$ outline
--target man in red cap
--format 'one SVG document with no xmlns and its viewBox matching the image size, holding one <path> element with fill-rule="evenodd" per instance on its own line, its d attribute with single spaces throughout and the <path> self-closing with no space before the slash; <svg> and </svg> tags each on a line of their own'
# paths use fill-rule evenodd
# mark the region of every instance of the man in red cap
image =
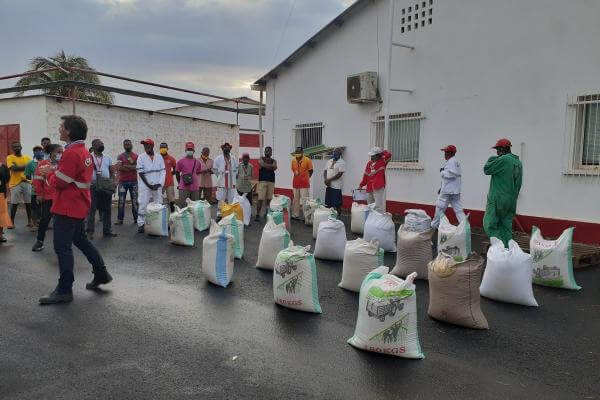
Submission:
<svg viewBox="0 0 600 400">
<path fill-rule="evenodd" d="M 185 145 L 185 157 L 178 161 L 176 167 L 176 176 L 179 183 L 178 187 L 179 191 L 179 207 L 186 207 L 186 199 L 190 199 L 196 202 L 199 198 L 199 183 L 200 179 L 198 175 L 200 174 L 202 165 L 194 156 L 195 150 L 195 145 L 191 142 L 187 142 Z"/>
<path fill-rule="evenodd" d="M 460 164 L 455 155 L 457 151 L 456 146 L 452 145 L 448 145 L 442 149 L 446 162 L 443 168 L 439 169 L 442 180 L 436 203 L 436 209 L 434 219 L 432 220 L 431 227 L 436 230 L 439 226 L 441 217 L 445 212 L 448 206 L 451 205 L 459 222 L 466 218 L 462 208 L 461 195 L 461 177 L 462 173 Z"/>
<path fill-rule="evenodd" d="M 163 157 L 154 153 L 154 142 L 150 137 L 140 142 L 144 145 L 145 153 L 138 155 L 136 167 L 139 176 L 138 183 L 138 217 L 137 221 L 139 234 L 144 232 L 145 217 L 147 205 L 151 202 L 162 204 L 162 188 L 164 184 L 166 175 L 166 171 Z"/>
<path fill-rule="evenodd" d="M 500 139 L 493 148 L 497 151 L 497 156 L 493 156 L 489 158 L 484 167 L 484 173 L 491 176 L 485 215 L 483 221 L 484 229 L 488 237 L 495 237 L 502 240 L 507 248 L 508 243 L 512 238 L 512 226 L 516 211 L 516 205 L 522 182 L 522 164 L 517 156 L 511 153 L 511 142 L 507 139 Z"/>
</svg>

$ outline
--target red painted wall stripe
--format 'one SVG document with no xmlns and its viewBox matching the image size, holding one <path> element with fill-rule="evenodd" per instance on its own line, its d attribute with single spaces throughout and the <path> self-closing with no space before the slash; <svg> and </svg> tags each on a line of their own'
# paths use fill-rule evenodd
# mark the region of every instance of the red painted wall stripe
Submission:
<svg viewBox="0 0 600 400">
<path fill-rule="evenodd" d="M 526 233 L 530 233 L 533 226 L 539 227 L 545 237 L 557 237 L 566 229 L 570 227 L 575 227 L 574 236 L 575 242 L 593 245 L 600 245 L 600 224 L 587 222 L 533 216 L 523 215 L 517 215 L 516 219 Z M 393 214 L 403 214 L 406 209 L 417 208 L 425 210 L 432 218 L 435 211 L 435 207 L 431 205 L 394 201 L 388 200 L 386 204 L 387 211 Z M 482 227 L 483 221 L 484 211 L 465 209 L 464 212 L 469 215 L 469 219 L 472 226 Z M 352 202 L 352 197 L 343 195 L 343 208 L 350 209 Z M 282 194 L 292 197 L 292 190 L 284 188 L 276 188 L 275 193 Z M 452 223 L 458 223 L 452 209 L 448 207 L 447 214 Z"/>
<path fill-rule="evenodd" d="M 260 147 L 260 138 L 258 134 L 252 134 L 240 133 L 239 136 L 239 146 L 242 147 Z"/>
</svg>

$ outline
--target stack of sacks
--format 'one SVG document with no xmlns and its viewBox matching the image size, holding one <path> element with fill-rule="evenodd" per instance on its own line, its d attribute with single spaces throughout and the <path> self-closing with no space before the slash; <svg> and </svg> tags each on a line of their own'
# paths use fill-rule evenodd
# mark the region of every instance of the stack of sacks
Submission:
<svg viewBox="0 0 600 400">
<path fill-rule="evenodd" d="M 451 256 L 440 252 L 436 259 L 429 263 L 429 305 L 428 314 L 431 318 L 457 325 L 475 329 L 488 329 L 488 323 L 481 310 L 480 301 L 479 284 L 481 279 L 484 259 L 476 253 L 472 253 L 462 262 L 458 262 Z"/>
<path fill-rule="evenodd" d="M 396 250 L 395 236 L 396 232 L 394 223 L 392 219 L 392 215 L 374 208 L 374 204 L 372 204 L 366 221 L 364 227 L 364 233 L 363 238 L 368 241 L 372 240 L 376 240 L 379 242 L 379 246 L 387 252 L 395 252 Z"/>
<path fill-rule="evenodd" d="M 158 203 L 149 203 L 146 210 L 145 219 L 145 231 L 148 235 L 157 236 L 168 236 L 168 212 L 166 206 Z"/>
<path fill-rule="evenodd" d="M 364 231 L 364 226 L 369 214 L 370 208 L 368 205 L 360 204 L 353 201 L 351 209 L 351 231 L 357 234 L 362 235 Z"/>
<path fill-rule="evenodd" d="M 235 258 L 240 259 L 243 257 L 244 249 L 244 226 L 243 221 L 237 219 L 235 214 L 230 214 L 219 221 L 218 225 L 222 227 L 226 233 L 232 235 L 234 238 L 234 252 Z"/>
<path fill-rule="evenodd" d="M 222 217 L 225 217 L 231 215 L 235 215 L 237 219 L 243 223 L 244 219 L 244 214 L 243 209 L 240 203 L 233 203 L 229 204 L 223 202 L 220 207 L 220 212 Z"/>
<path fill-rule="evenodd" d="M 278 253 L 282 250 L 287 248 L 290 244 L 290 236 L 283 223 L 276 224 L 271 216 L 267 215 L 267 221 L 263 229 L 258 252 L 258 257 L 256 267 L 264 269 L 273 270 Z"/>
<path fill-rule="evenodd" d="M 428 279 L 428 264 L 432 259 L 432 244 L 431 240 L 433 231 L 429 227 L 428 230 L 421 232 L 406 230 L 405 226 L 401 225 L 398 231 L 397 244 L 397 251 L 396 264 L 391 273 L 401 277 L 405 277 L 416 271 L 419 279 Z"/>
<path fill-rule="evenodd" d="M 188 207 L 192 212 L 194 220 L 194 228 L 199 231 L 203 231 L 209 229 L 211 222 L 211 204 L 204 200 L 194 201 L 188 198 L 186 201 Z"/>
<path fill-rule="evenodd" d="M 185 246 L 194 246 L 194 220 L 192 212 L 188 207 L 181 209 L 175 205 L 175 212 L 171 213 L 169 218 L 170 236 L 170 242 L 174 244 Z"/>
<path fill-rule="evenodd" d="M 211 283 L 224 287 L 228 286 L 232 278 L 234 265 L 234 237 L 226 233 L 224 229 L 216 224 L 213 220 L 210 226 L 209 235 L 205 237 L 203 241 L 202 260 L 202 272 Z"/>
<path fill-rule="evenodd" d="M 243 195 L 239 195 L 237 191 L 233 199 L 233 203 L 237 203 L 241 206 L 243 213 L 243 221 L 246 226 L 250 224 L 252 213 L 252 207 L 248 199 L 247 200 L 247 195 L 251 195 L 251 193 L 244 193 Z"/>
<path fill-rule="evenodd" d="M 442 214 L 438 231 L 438 243 L 437 247 L 438 251 L 455 257 L 455 260 L 460 261 L 464 260 L 471 252 L 471 231 L 468 216 L 461 221 L 458 226 L 452 225 L 446 216 Z"/>
<path fill-rule="evenodd" d="M 281 223 L 285 223 L 286 228 L 289 232 L 290 228 L 290 206 L 291 202 L 288 196 L 281 195 L 275 195 L 271 201 L 270 201 L 268 214 L 271 214 L 277 224 Z"/>
<path fill-rule="evenodd" d="M 313 255 L 309 252 L 310 246 L 303 247 L 299 246 L 290 246 L 279 253 L 276 260 L 273 275 L 273 289 L 275 302 L 280 305 L 297 310 L 318 313 L 322 312 L 318 296 L 317 278 L 316 267 Z"/>
<path fill-rule="evenodd" d="M 423 232 L 429 230 L 431 227 L 431 219 L 425 211 L 420 209 L 405 209 L 404 225 L 406 231 Z"/>
<path fill-rule="evenodd" d="M 328 208 L 324 206 L 320 206 L 313 212 L 313 239 L 317 238 L 318 231 L 320 223 L 324 222 L 330 218 L 337 218 L 337 211 L 333 208 Z"/>
<path fill-rule="evenodd" d="M 416 274 L 412 274 L 403 280 L 393 275 L 388 275 L 388 267 L 382 266 L 377 268 L 367 275 L 360 287 L 358 316 L 354 335 L 347 342 L 353 346 L 365 350 L 407 358 L 423 359 L 424 355 L 421 349 L 417 329 L 417 315 L 415 286 L 413 282 Z"/>
<path fill-rule="evenodd" d="M 320 199 L 305 198 L 302 206 L 303 210 L 303 213 L 305 221 L 305 225 L 309 226 L 313 226 L 313 216 L 314 212 L 321 204 Z"/>
<path fill-rule="evenodd" d="M 532 285 L 532 260 L 530 255 L 522 251 L 518 245 L 514 240 L 509 240 L 509 249 L 506 249 L 502 241 L 492 236 L 491 244 L 487 254 L 487 263 L 480 287 L 480 292 L 482 296 L 495 300 L 529 306 L 539 306 L 533 294 Z"/>
<path fill-rule="evenodd" d="M 540 285 L 561 288 L 577 290 L 581 289 L 574 279 L 572 256 L 572 238 L 574 228 L 567 228 L 557 240 L 545 240 L 542 236 L 541 232 L 537 227 L 533 227 L 532 236 L 530 242 L 530 251 L 533 262 L 533 283 Z"/>
<path fill-rule="evenodd" d="M 345 227 L 343 222 L 331 217 L 328 220 L 324 221 L 319 224 L 318 232 L 315 247 L 314 256 L 321 259 L 337 261 L 342 261 L 344 258 L 344 251 L 346 244 L 346 234 Z"/>
<path fill-rule="evenodd" d="M 358 292 L 363 281 L 367 274 L 377 267 L 384 264 L 384 250 L 380 248 L 376 240 L 369 241 L 360 238 L 346 243 L 343 261 L 343 268 L 341 281 L 338 286 L 351 291 Z"/>
</svg>

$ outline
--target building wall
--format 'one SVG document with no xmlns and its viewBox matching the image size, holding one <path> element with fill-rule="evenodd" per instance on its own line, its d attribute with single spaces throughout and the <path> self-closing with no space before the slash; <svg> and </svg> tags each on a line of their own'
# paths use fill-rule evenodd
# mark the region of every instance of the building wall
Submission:
<svg viewBox="0 0 600 400">
<path fill-rule="evenodd" d="M 415 46 L 415 51 L 396 47 L 393 51 L 391 87 L 414 89 L 412 94 L 393 92 L 389 99 L 389 114 L 419 112 L 424 115 L 420 140 L 420 170 L 389 169 L 388 174 L 388 200 L 419 205 L 433 206 L 440 183 L 439 172 L 443 159 L 440 148 L 447 144 L 456 144 L 463 171 L 463 200 L 465 207 L 474 210 L 484 210 L 489 180 L 482 172 L 483 164 L 493 152 L 490 148 L 499 137 L 509 137 L 514 144 L 513 151 L 522 157 L 524 165 L 524 185 L 517 206 L 520 215 L 600 223 L 600 179 L 563 174 L 567 96 L 600 92 L 600 53 L 590 48 L 600 34 L 600 25 L 594 22 L 600 12 L 600 3 L 580 0 L 567 3 L 559 0 L 504 1 L 486 0 L 471 2 L 434 0 L 432 24 L 404 34 L 400 33 L 401 10 L 418 2 L 399 0 L 396 4 L 396 22 L 394 40 Z M 268 80 L 265 128 L 267 132 L 266 144 L 271 140 L 280 159 L 287 158 L 293 146 L 292 126 L 299 123 L 324 122 L 324 144 L 348 146 L 344 155 L 348 168 L 345 177 L 344 194 L 348 195 L 361 179 L 373 130 L 370 120 L 384 113 L 380 104 L 350 105 L 346 100 L 346 76 L 365 71 L 378 71 L 381 94 L 387 100 L 385 89 L 389 33 L 389 1 L 375 1 L 289 67 L 279 70 L 277 79 Z M 279 168 L 277 187 L 291 188 L 290 168 Z"/>
<path fill-rule="evenodd" d="M 178 159 L 184 156 L 184 146 L 186 142 L 191 141 L 195 143 L 198 154 L 202 147 L 206 146 L 210 148 L 213 157 L 220 153 L 220 145 L 226 140 L 233 145 L 233 154 L 237 154 L 239 150 L 239 138 L 238 127 L 226 124 L 167 115 L 155 112 L 151 115 L 145 111 L 114 107 L 107 108 L 101 105 L 86 103 L 76 103 L 76 112 L 85 119 L 88 125 L 88 138 L 87 142 L 91 145 L 92 138 L 101 138 L 105 145 L 105 153 L 114 158 L 123 151 L 122 143 L 125 138 L 131 139 L 134 145 L 134 152 L 143 152 L 143 146 L 139 143 L 143 139 L 149 137 L 155 141 L 157 150 L 160 142 L 168 143 L 171 155 Z M 61 116 L 71 112 L 71 103 L 66 102 L 58 103 L 52 98 L 47 98 L 47 118 L 45 122 L 48 131 L 57 132 Z"/>
<path fill-rule="evenodd" d="M 42 137 L 52 137 L 51 133 L 56 133 L 57 137 L 59 132 L 48 132 L 45 117 L 45 97 L 41 96 L 30 97 L 7 99 L 0 100 L 0 125 L 13 124 L 20 124 L 20 131 L 21 143 L 23 147 L 23 153 L 32 156 L 32 149 L 34 145 L 39 145 Z"/>
</svg>

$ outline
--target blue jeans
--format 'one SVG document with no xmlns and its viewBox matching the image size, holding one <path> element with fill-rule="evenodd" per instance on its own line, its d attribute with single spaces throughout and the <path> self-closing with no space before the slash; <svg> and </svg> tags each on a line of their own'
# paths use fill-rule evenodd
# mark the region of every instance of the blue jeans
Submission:
<svg viewBox="0 0 600 400">
<path fill-rule="evenodd" d="M 138 212 L 138 204 L 137 200 L 138 194 L 138 188 L 137 181 L 132 182 L 123 182 L 119 184 L 118 189 L 118 221 L 123 221 L 125 212 L 125 202 L 128 190 L 129 192 L 132 206 L 132 210 L 133 220 L 137 222 Z"/>
<path fill-rule="evenodd" d="M 60 275 L 56 289 L 59 294 L 66 294 L 72 292 L 72 286 L 74 279 L 74 258 L 72 248 L 73 244 L 82 251 L 92 266 L 94 272 L 99 272 L 105 269 L 104 261 L 101 256 L 93 244 L 88 240 L 85 232 L 84 219 L 77 219 L 54 214 L 54 249 L 58 257 Z"/>
</svg>

